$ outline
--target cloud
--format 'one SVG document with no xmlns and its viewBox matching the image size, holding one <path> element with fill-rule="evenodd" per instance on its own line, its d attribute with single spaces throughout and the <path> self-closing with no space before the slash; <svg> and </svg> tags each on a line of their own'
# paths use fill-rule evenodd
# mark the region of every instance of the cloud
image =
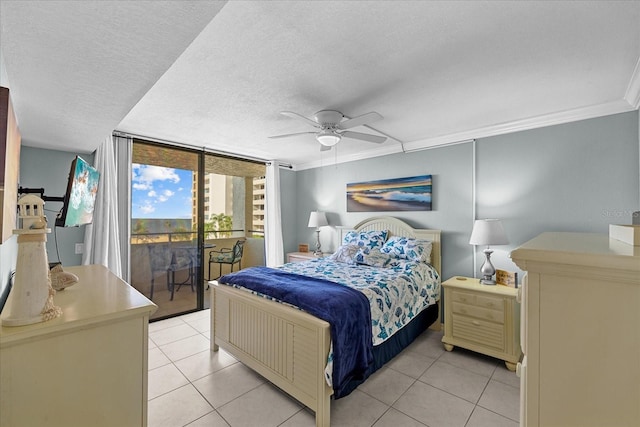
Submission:
<svg viewBox="0 0 640 427">
<path fill-rule="evenodd" d="M 155 211 L 155 207 L 150 204 L 149 201 L 146 201 L 144 205 L 140 206 L 139 210 L 143 213 L 145 214 L 149 214 L 154 212 Z"/>
<path fill-rule="evenodd" d="M 133 187 L 134 190 L 146 190 L 152 187 L 148 184 L 142 183 L 133 183 L 132 187 Z"/>
<path fill-rule="evenodd" d="M 153 183 L 157 181 L 170 181 L 174 183 L 180 182 L 180 178 L 174 168 L 170 168 L 151 165 L 146 165 L 134 164 L 132 168 L 132 180 L 134 189 L 138 189 L 145 190 L 153 188 Z"/>
<path fill-rule="evenodd" d="M 161 195 L 157 196 L 157 199 L 155 199 L 159 202 L 166 202 L 169 198 L 175 194 L 174 192 L 169 190 L 165 190 Z"/>
</svg>

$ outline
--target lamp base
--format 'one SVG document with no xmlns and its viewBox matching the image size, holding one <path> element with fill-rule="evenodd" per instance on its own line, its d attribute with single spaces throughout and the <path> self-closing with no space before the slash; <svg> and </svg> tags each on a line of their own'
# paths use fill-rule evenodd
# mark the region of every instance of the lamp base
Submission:
<svg viewBox="0 0 640 427">
<path fill-rule="evenodd" d="M 492 276 L 483 276 L 482 280 L 481 278 L 480 280 L 480 284 L 485 285 L 496 285 L 496 281 L 492 279 Z"/>
<path fill-rule="evenodd" d="M 316 239 L 316 250 L 313 252 L 315 256 L 321 256 L 322 254 L 320 240 L 319 236 L 320 232 L 319 228 L 317 228 L 316 231 L 317 236 Z"/>
<path fill-rule="evenodd" d="M 488 247 L 483 251 L 486 258 L 480 270 L 482 274 L 482 279 L 480 279 L 480 284 L 487 285 L 496 285 L 496 281 L 492 278 L 495 273 L 495 268 L 491 262 L 490 258 L 493 251 Z"/>
</svg>

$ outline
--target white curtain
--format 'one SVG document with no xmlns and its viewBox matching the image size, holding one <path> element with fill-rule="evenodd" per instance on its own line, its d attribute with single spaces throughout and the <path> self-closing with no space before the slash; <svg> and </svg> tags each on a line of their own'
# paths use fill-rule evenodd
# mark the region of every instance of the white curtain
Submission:
<svg viewBox="0 0 640 427">
<path fill-rule="evenodd" d="M 130 231 L 131 223 L 131 168 L 132 158 L 133 138 L 129 136 L 122 136 L 114 135 L 113 138 L 115 158 L 116 176 L 116 183 L 118 190 L 118 199 L 116 204 L 118 223 L 118 234 L 120 238 L 120 249 L 122 269 L 122 274 L 121 278 L 130 284 L 130 241 L 131 235 Z"/>
<path fill-rule="evenodd" d="M 280 189 L 280 176 L 279 165 L 275 160 L 267 164 L 266 173 L 266 184 L 265 197 L 266 201 L 265 218 L 265 257 L 266 265 L 270 267 L 281 265 L 284 259 L 283 239 L 282 235 L 281 212 Z"/>
<path fill-rule="evenodd" d="M 100 264 L 105 266 L 116 275 L 122 278 L 122 268 L 117 210 L 118 202 L 118 194 L 116 182 L 116 172 L 113 140 L 110 135 L 97 149 L 94 156 L 94 165 L 100 173 L 99 188 L 96 199 L 92 224 L 86 225 L 84 242 L 85 248 L 81 264 Z"/>
</svg>

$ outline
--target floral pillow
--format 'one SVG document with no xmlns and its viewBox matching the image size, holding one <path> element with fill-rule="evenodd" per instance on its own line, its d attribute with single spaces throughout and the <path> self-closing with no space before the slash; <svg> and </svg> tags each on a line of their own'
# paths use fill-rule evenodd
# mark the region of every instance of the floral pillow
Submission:
<svg viewBox="0 0 640 427">
<path fill-rule="evenodd" d="M 381 252 L 377 247 L 366 252 L 365 248 L 360 248 L 355 257 L 356 264 L 360 264 L 375 267 L 381 267 L 383 268 L 387 266 L 391 260 L 390 256 Z"/>
<path fill-rule="evenodd" d="M 381 252 L 399 259 L 405 259 L 411 261 L 431 263 L 432 242 L 427 240 L 396 236 L 391 236 L 381 249 Z"/>
<path fill-rule="evenodd" d="M 356 260 L 355 258 L 357 254 L 360 249 L 357 245 L 343 245 L 338 248 L 339 249 L 328 258 L 337 262 L 340 262 L 348 264 L 356 264 Z"/>
<path fill-rule="evenodd" d="M 388 236 L 388 230 L 384 230 L 382 231 L 363 231 L 359 232 L 353 231 L 348 232 L 344 237 L 343 241 L 343 245 L 355 245 L 363 249 L 368 253 L 371 249 L 378 248 L 378 249 L 382 248 Z"/>
</svg>

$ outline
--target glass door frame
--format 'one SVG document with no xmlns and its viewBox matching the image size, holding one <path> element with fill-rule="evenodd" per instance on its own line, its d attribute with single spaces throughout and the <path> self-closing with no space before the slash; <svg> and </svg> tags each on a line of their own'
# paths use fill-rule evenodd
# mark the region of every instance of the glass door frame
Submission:
<svg viewBox="0 0 640 427">
<path fill-rule="evenodd" d="M 196 214 L 191 216 L 197 220 L 195 230 L 192 223 L 190 234 L 195 234 L 196 264 L 189 273 L 193 270 L 195 285 L 195 307 L 152 318 L 150 321 L 157 321 L 181 315 L 203 310 L 204 306 L 205 287 L 204 266 L 205 262 L 204 255 L 204 179 L 205 151 L 192 148 L 149 140 L 141 138 L 133 138 L 130 169 L 134 163 L 144 164 L 134 157 L 135 144 L 145 145 L 162 150 L 172 150 L 186 152 L 198 157 L 195 160 L 197 170 L 191 170 L 194 176 L 195 184 L 196 190 L 195 194 L 196 200 Z M 129 220 L 133 220 L 133 193 L 130 197 L 131 208 L 129 212 Z M 129 240 L 130 254 L 133 254 L 133 229 Z M 175 165 L 166 164 L 165 167 L 187 170 Z M 160 277 L 155 286 L 162 285 L 165 281 Z M 133 185 L 133 173 L 129 182 L 130 192 Z M 169 231 L 169 245 L 171 245 L 171 235 Z M 189 209 L 194 209 L 193 200 Z M 133 278 L 133 271 L 129 274 Z M 158 301 L 153 302 L 160 306 Z"/>
</svg>

